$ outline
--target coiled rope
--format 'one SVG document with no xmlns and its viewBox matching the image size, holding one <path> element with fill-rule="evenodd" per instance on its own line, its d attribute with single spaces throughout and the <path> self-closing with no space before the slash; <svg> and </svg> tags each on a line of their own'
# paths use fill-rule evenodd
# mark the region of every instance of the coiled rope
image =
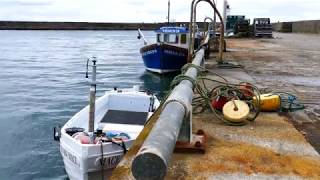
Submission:
<svg viewBox="0 0 320 180">
<path fill-rule="evenodd" d="M 193 98 L 193 113 L 200 113 L 206 110 L 210 110 L 215 116 L 219 120 L 229 125 L 237 126 L 241 126 L 254 121 L 257 117 L 261 111 L 260 107 L 261 103 L 261 90 L 252 84 L 247 82 L 243 82 L 236 84 L 229 83 L 227 79 L 220 75 L 201 66 L 198 66 L 190 63 L 185 65 L 181 68 L 181 74 L 175 77 L 172 81 L 170 85 L 171 90 L 167 94 L 165 99 L 170 95 L 174 87 L 184 80 L 188 80 L 193 84 L 194 90 L 197 92 L 198 96 Z M 241 100 L 245 102 L 250 107 L 250 112 L 248 116 L 245 121 L 240 122 L 236 122 L 225 119 L 223 113 L 219 110 L 215 109 L 212 105 L 212 101 L 217 99 L 219 97 L 227 97 L 228 101 Z M 279 95 L 280 99 L 280 105 L 279 112 L 291 112 L 299 110 L 306 108 L 304 105 L 297 101 L 297 97 L 291 93 L 285 92 L 272 92 L 271 94 Z M 199 72 L 196 80 L 185 75 L 186 71 L 190 68 L 195 68 Z M 243 68 L 243 65 L 237 65 L 226 63 L 224 63 L 217 66 L 224 68 Z M 217 85 L 209 89 L 206 84 L 207 81 L 216 83 Z M 219 79 L 213 78 L 209 78 L 205 75 L 208 73 L 215 75 Z M 245 85 L 247 87 L 245 91 L 240 87 Z"/>
<path fill-rule="evenodd" d="M 172 89 L 183 80 L 189 80 L 193 85 L 194 89 L 198 94 L 199 96 L 194 98 L 192 104 L 195 109 L 202 109 L 199 111 L 194 111 L 194 113 L 199 113 L 204 111 L 207 109 L 211 110 L 216 117 L 223 122 L 229 125 L 239 126 L 247 124 L 249 122 L 254 121 L 260 112 L 260 92 L 258 88 L 251 84 L 246 82 L 246 85 L 249 86 L 252 91 L 253 96 L 249 96 L 240 89 L 242 83 L 238 84 L 232 84 L 228 82 L 225 78 L 203 67 L 192 64 L 186 64 L 182 69 L 182 74 L 177 76 L 172 82 L 170 86 Z M 247 119 L 247 121 L 239 122 L 235 122 L 228 120 L 224 118 L 222 112 L 214 108 L 211 103 L 213 99 L 214 100 L 220 96 L 224 96 L 229 97 L 229 100 L 236 99 L 240 99 L 246 102 L 250 108 L 250 114 Z M 199 72 L 199 74 L 195 80 L 185 75 L 186 70 L 191 67 L 196 68 Z M 206 86 L 206 81 L 214 82 L 219 84 L 211 89 Z M 222 80 L 205 77 L 205 73 L 209 73 L 208 72 L 213 74 Z M 254 96 L 257 101 L 255 104 L 253 101 Z"/>
</svg>

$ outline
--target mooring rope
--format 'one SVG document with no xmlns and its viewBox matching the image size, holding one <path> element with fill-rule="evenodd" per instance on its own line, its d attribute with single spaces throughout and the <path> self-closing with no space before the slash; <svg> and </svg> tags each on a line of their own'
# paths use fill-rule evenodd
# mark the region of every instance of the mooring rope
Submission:
<svg viewBox="0 0 320 180">
<path fill-rule="evenodd" d="M 100 140 L 100 144 L 101 156 L 100 162 L 101 166 L 101 179 L 104 180 L 104 162 L 105 164 L 104 155 L 103 146 L 103 142 L 104 141 Z"/>
<path fill-rule="evenodd" d="M 305 105 L 299 102 L 297 96 L 294 95 L 288 92 L 278 91 L 274 91 L 270 94 L 277 95 L 278 95 L 280 99 L 280 106 L 279 111 L 282 112 L 293 112 L 298 110 L 302 110 L 305 109 Z"/>
<path fill-rule="evenodd" d="M 113 140 L 111 140 L 112 143 L 119 146 L 123 149 L 124 154 L 128 153 L 127 152 L 127 149 L 125 144 L 123 140 L 121 138 L 121 144 L 120 144 L 117 142 Z"/>
</svg>

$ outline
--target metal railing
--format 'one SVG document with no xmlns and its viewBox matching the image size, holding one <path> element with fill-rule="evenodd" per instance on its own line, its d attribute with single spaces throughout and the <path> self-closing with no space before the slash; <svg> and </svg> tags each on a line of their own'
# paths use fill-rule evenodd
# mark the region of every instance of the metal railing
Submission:
<svg viewBox="0 0 320 180">
<path fill-rule="evenodd" d="M 198 3 L 202 2 L 202 1 L 206 2 L 211 6 L 214 11 L 214 15 L 218 15 L 221 24 L 220 29 L 220 38 L 219 49 L 218 62 L 221 63 L 223 62 L 223 58 L 224 40 L 224 32 L 223 19 L 216 6 L 216 4 L 214 0 L 213 2 L 210 0 L 193 0 L 191 4 L 191 15 L 189 27 L 189 32 L 190 30 L 189 37 L 191 42 L 189 45 L 189 49 L 188 58 L 191 59 L 192 55 L 193 55 L 195 38 L 195 34 L 196 16 L 196 11 Z"/>
<path fill-rule="evenodd" d="M 209 20 L 211 21 L 211 24 L 209 23 L 206 29 L 209 34 L 211 33 L 211 29 L 213 33 L 213 37 L 215 37 L 215 28 L 216 22 L 214 21 L 215 20 L 209 17 L 205 17 L 204 22 L 205 25 L 208 19 Z M 206 36 L 208 34 L 205 34 L 205 38 Z"/>
</svg>

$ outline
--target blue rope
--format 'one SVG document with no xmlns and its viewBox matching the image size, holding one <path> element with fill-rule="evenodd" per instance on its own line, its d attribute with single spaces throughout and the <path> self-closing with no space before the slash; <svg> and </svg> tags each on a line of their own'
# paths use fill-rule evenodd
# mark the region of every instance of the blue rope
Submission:
<svg viewBox="0 0 320 180">
<path fill-rule="evenodd" d="M 297 96 L 294 95 L 286 92 L 281 92 L 277 93 L 273 93 L 279 95 L 281 104 L 279 111 L 282 112 L 292 112 L 305 109 L 305 106 L 301 103 L 298 100 Z"/>
</svg>

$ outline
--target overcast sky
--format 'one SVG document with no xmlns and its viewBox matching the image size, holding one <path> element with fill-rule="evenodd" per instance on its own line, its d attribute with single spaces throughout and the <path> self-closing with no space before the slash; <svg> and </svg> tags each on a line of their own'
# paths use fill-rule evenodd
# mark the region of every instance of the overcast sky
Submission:
<svg viewBox="0 0 320 180">
<path fill-rule="evenodd" d="M 40 21 L 77 21 L 100 22 L 161 22 L 166 21 L 167 7 L 167 0 L 79 0 L 0 0 L 0 20 Z M 270 17 L 273 22 L 278 21 L 286 21 L 320 19 L 320 0 L 228 0 L 231 10 L 231 14 L 238 15 L 245 15 L 249 18 L 260 17 Z M 191 0 L 171 0 L 171 21 L 189 21 L 190 7 Z M 208 7 L 207 3 L 203 2 L 199 4 L 197 20 L 201 21 L 206 16 L 211 16 L 212 11 Z M 218 7 L 222 9 L 223 0 L 217 0 Z"/>
</svg>

